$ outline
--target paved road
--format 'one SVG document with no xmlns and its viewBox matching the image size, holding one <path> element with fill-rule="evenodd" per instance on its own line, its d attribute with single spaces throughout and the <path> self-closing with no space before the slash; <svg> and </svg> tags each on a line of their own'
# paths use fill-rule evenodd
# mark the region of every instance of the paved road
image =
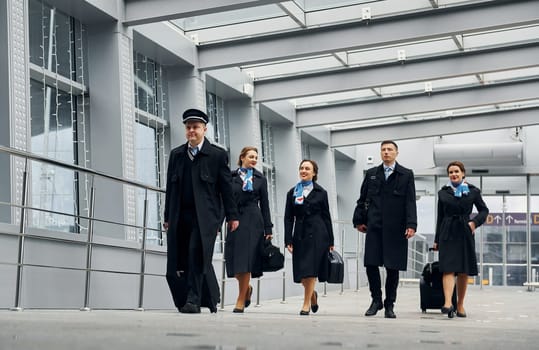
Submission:
<svg viewBox="0 0 539 350">
<path fill-rule="evenodd" d="M 335 292 L 319 297 L 320 312 L 306 316 L 298 316 L 302 299 L 298 297 L 289 298 L 284 304 L 277 300 L 265 301 L 262 305 L 249 307 L 244 314 L 234 314 L 230 304 L 216 314 L 210 314 L 206 308 L 198 315 L 180 314 L 171 310 L 141 312 L 129 310 L 118 311 L 98 310 L 83 312 L 72 310 L 26 310 L 19 312 L 0 310 L 0 349 L 48 350 L 71 349 L 112 349 L 116 350 L 153 349 L 328 349 L 470 349 L 477 350 L 510 349 L 539 349 L 539 291 L 529 293 L 523 288 L 506 287 L 470 288 L 466 304 L 468 317 L 449 319 L 435 310 L 422 314 L 419 308 L 419 295 L 417 286 L 400 287 L 396 309 L 397 319 L 385 319 L 382 312 L 371 318 L 362 316 L 370 301 L 368 290 Z"/>
</svg>

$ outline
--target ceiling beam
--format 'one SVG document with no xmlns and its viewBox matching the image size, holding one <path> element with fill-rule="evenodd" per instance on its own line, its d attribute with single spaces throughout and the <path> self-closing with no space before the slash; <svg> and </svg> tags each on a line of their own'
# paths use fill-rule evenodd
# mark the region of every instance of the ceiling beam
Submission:
<svg viewBox="0 0 539 350">
<path fill-rule="evenodd" d="M 360 68 L 342 69 L 334 71 L 315 74 L 305 74 L 300 76 L 263 80 L 254 80 L 255 89 L 254 98 L 255 102 L 261 102 L 302 97 L 387 86 L 421 81 L 425 81 L 513 69 L 538 66 L 539 44 L 532 45 L 471 52 L 463 52 L 447 56 L 413 60 L 405 63 L 385 64 Z"/>
<path fill-rule="evenodd" d="M 336 130 L 331 132 L 331 147 L 338 147 L 374 143 L 387 139 L 400 140 L 427 137 L 491 130 L 533 125 L 539 125 L 539 107 L 533 107 L 535 108 L 510 110 L 465 116 L 456 117 L 434 120 L 402 123 L 390 125 L 356 129 Z"/>
<path fill-rule="evenodd" d="M 283 2 L 277 5 L 288 15 L 288 16 L 302 28 L 306 28 L 307 26 L 305 13 L 302 8 L 301 8 L 293 1 L 289 1 L 287 2 Z"/>
<path fill-rule="evenodd" d="M 331 124 L 347 123 L 351 122 L 395 116 L 415 114 L 475 107 L 535 99 L 539 99 L 539 80 L 490 85 L 481 85 L 474 87 L 440 92 L 429 95 L 425 94 L 392 98 L 383 98 L 360 102 L 300 109 L 296 110 L 296 126 L 300 128 Z"/>
<path fill-rule="evenodd" d="M 283 0 L 206 0 L 202 1 L 198 0 L 127 0 L 125 3 L 125 15 L 123 23 L 126 25 L 137 25 L 189 17 L 198 16 L 239 9 L 259 6 L 281 2 Z"/>
<path fill-rule="evenodd" d="M 386 45 L 392 45 L 412 41 L 446 37 L 453 35 L 527 24 L 536 23 L 539 16 L 539 8 L 536 1 L 502 1 L 460 6 L 452 8 L 426 10 L 420 13 L 404 15 L 393 18 L 370 19 L 368 25 L 362 21 L 351 23 L 296 31 L 209 44 L 199 45 L 199 69 L 206 70 L 267 62 L 271 61 L 310 56 L 318 54 L 369 48 Z"/>
</svg>

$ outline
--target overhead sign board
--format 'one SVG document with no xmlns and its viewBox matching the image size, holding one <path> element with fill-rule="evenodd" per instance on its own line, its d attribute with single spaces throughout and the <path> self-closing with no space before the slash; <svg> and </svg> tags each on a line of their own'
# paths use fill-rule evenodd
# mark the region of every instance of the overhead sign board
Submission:
<svg viewBox="0 0 539 350">
<path fill-rule="evenodd" d="M 528 222 L 526 213 L 512 212 L 508 212 L 504 213 L 489 213 L 485 222 L 484 225 L 494 226 L 511 225 L 527 225 Z M 539 213 L 530 213 L 531 221 L 531 225 L 539 225 Z"/>
</svg>

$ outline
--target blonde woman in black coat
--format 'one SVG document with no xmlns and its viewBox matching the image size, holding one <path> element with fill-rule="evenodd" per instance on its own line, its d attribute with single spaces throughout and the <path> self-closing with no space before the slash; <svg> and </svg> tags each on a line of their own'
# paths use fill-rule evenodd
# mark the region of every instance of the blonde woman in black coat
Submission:
<svg viewBox="0 0 539 350">
<path fill-rule="evenodd" d="M 453 161 L 446 167 L 449 178 L 449 183 L 441 188 L 438 194 L 438 210 L 434 249 L 439 251 L 439 269 L 443 273 L 444 305 L 441 312 L 447 314 L 449 318 L 453 318 L 456 310 L 457 317 L 466 317 L 464 302 L 468 281 L 468 276 L 474 276 L 478 274 L 474 235 L 477 228 L 484 223 L 489 211 L 482 198 L 479 189 L 465 181 L 465 168 L 463 163 L 459 161 Z M 455 310 L 451 300 L 455 286 L 455 275 L 457 275 L 457 305 Z M 478 212 L 476 216 L 470 218 L 474 204 Z"/>
<path fill-rule="evenodd" d="M 317 277 L 320 282 L 326 281 L 328 273 L 328 252 L 333 250 L 334 240 L 327 192 L 321 186 L 316 183 L 318 168 L 317 162 L 310 160 L 304 160 L 300 163 L 299 172 L 300 182 L 287 193 L 284 222 L 285 228 L 285 245 L 293 257 L 293 277 L 295 283 L 302 283 L 304 290 L 304 300 L 300 315 L 309 315 L 310 309 L 314 313 L 318 311 L 317 293 L 314 289 Z"/>
<path fill-rule="evenodd" d="M 238 280 L 239 292 L 233 313 L 244 313 L 244 308 L 250 305 L 253 288 L 250 284 L 250 277 L 256 278 L 262 275 L 261 247 L 262 249 L 263 239 L 271 239 L 273 225 L 271 221 L 267 187 L 267 180 L 262 173 L 255 169 L 258 159 L 258 153 L 257 148 L 248 146 L 243 148 L 239 156 L 238 164 L 239 168 L 232 172 L 232 188 L 235 200 L 240 216 L 241 224 L 236 231 L 227 234 L 225 249 L 225 258 L 228 277 L 234 277 Z"/>
</svg>

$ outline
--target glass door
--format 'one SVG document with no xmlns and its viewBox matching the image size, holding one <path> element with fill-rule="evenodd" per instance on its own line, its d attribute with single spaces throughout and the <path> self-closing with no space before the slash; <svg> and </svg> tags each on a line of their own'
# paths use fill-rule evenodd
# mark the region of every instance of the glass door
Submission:
<svg viewBox="0 0 539 350">
<path fill-rule="evenodd" d="M 528 273 L 528 223 L 527 184 L 525 176 L 494 176 L 481 178 L 481 183 L 483 198 L 489 208 L 490 212 L 485 223 L 476 236 L 476 248 L 481 274 L 481 279 L 484 284 L 508 286 L 520 286 L 527 281 Z"/>
</svg>

